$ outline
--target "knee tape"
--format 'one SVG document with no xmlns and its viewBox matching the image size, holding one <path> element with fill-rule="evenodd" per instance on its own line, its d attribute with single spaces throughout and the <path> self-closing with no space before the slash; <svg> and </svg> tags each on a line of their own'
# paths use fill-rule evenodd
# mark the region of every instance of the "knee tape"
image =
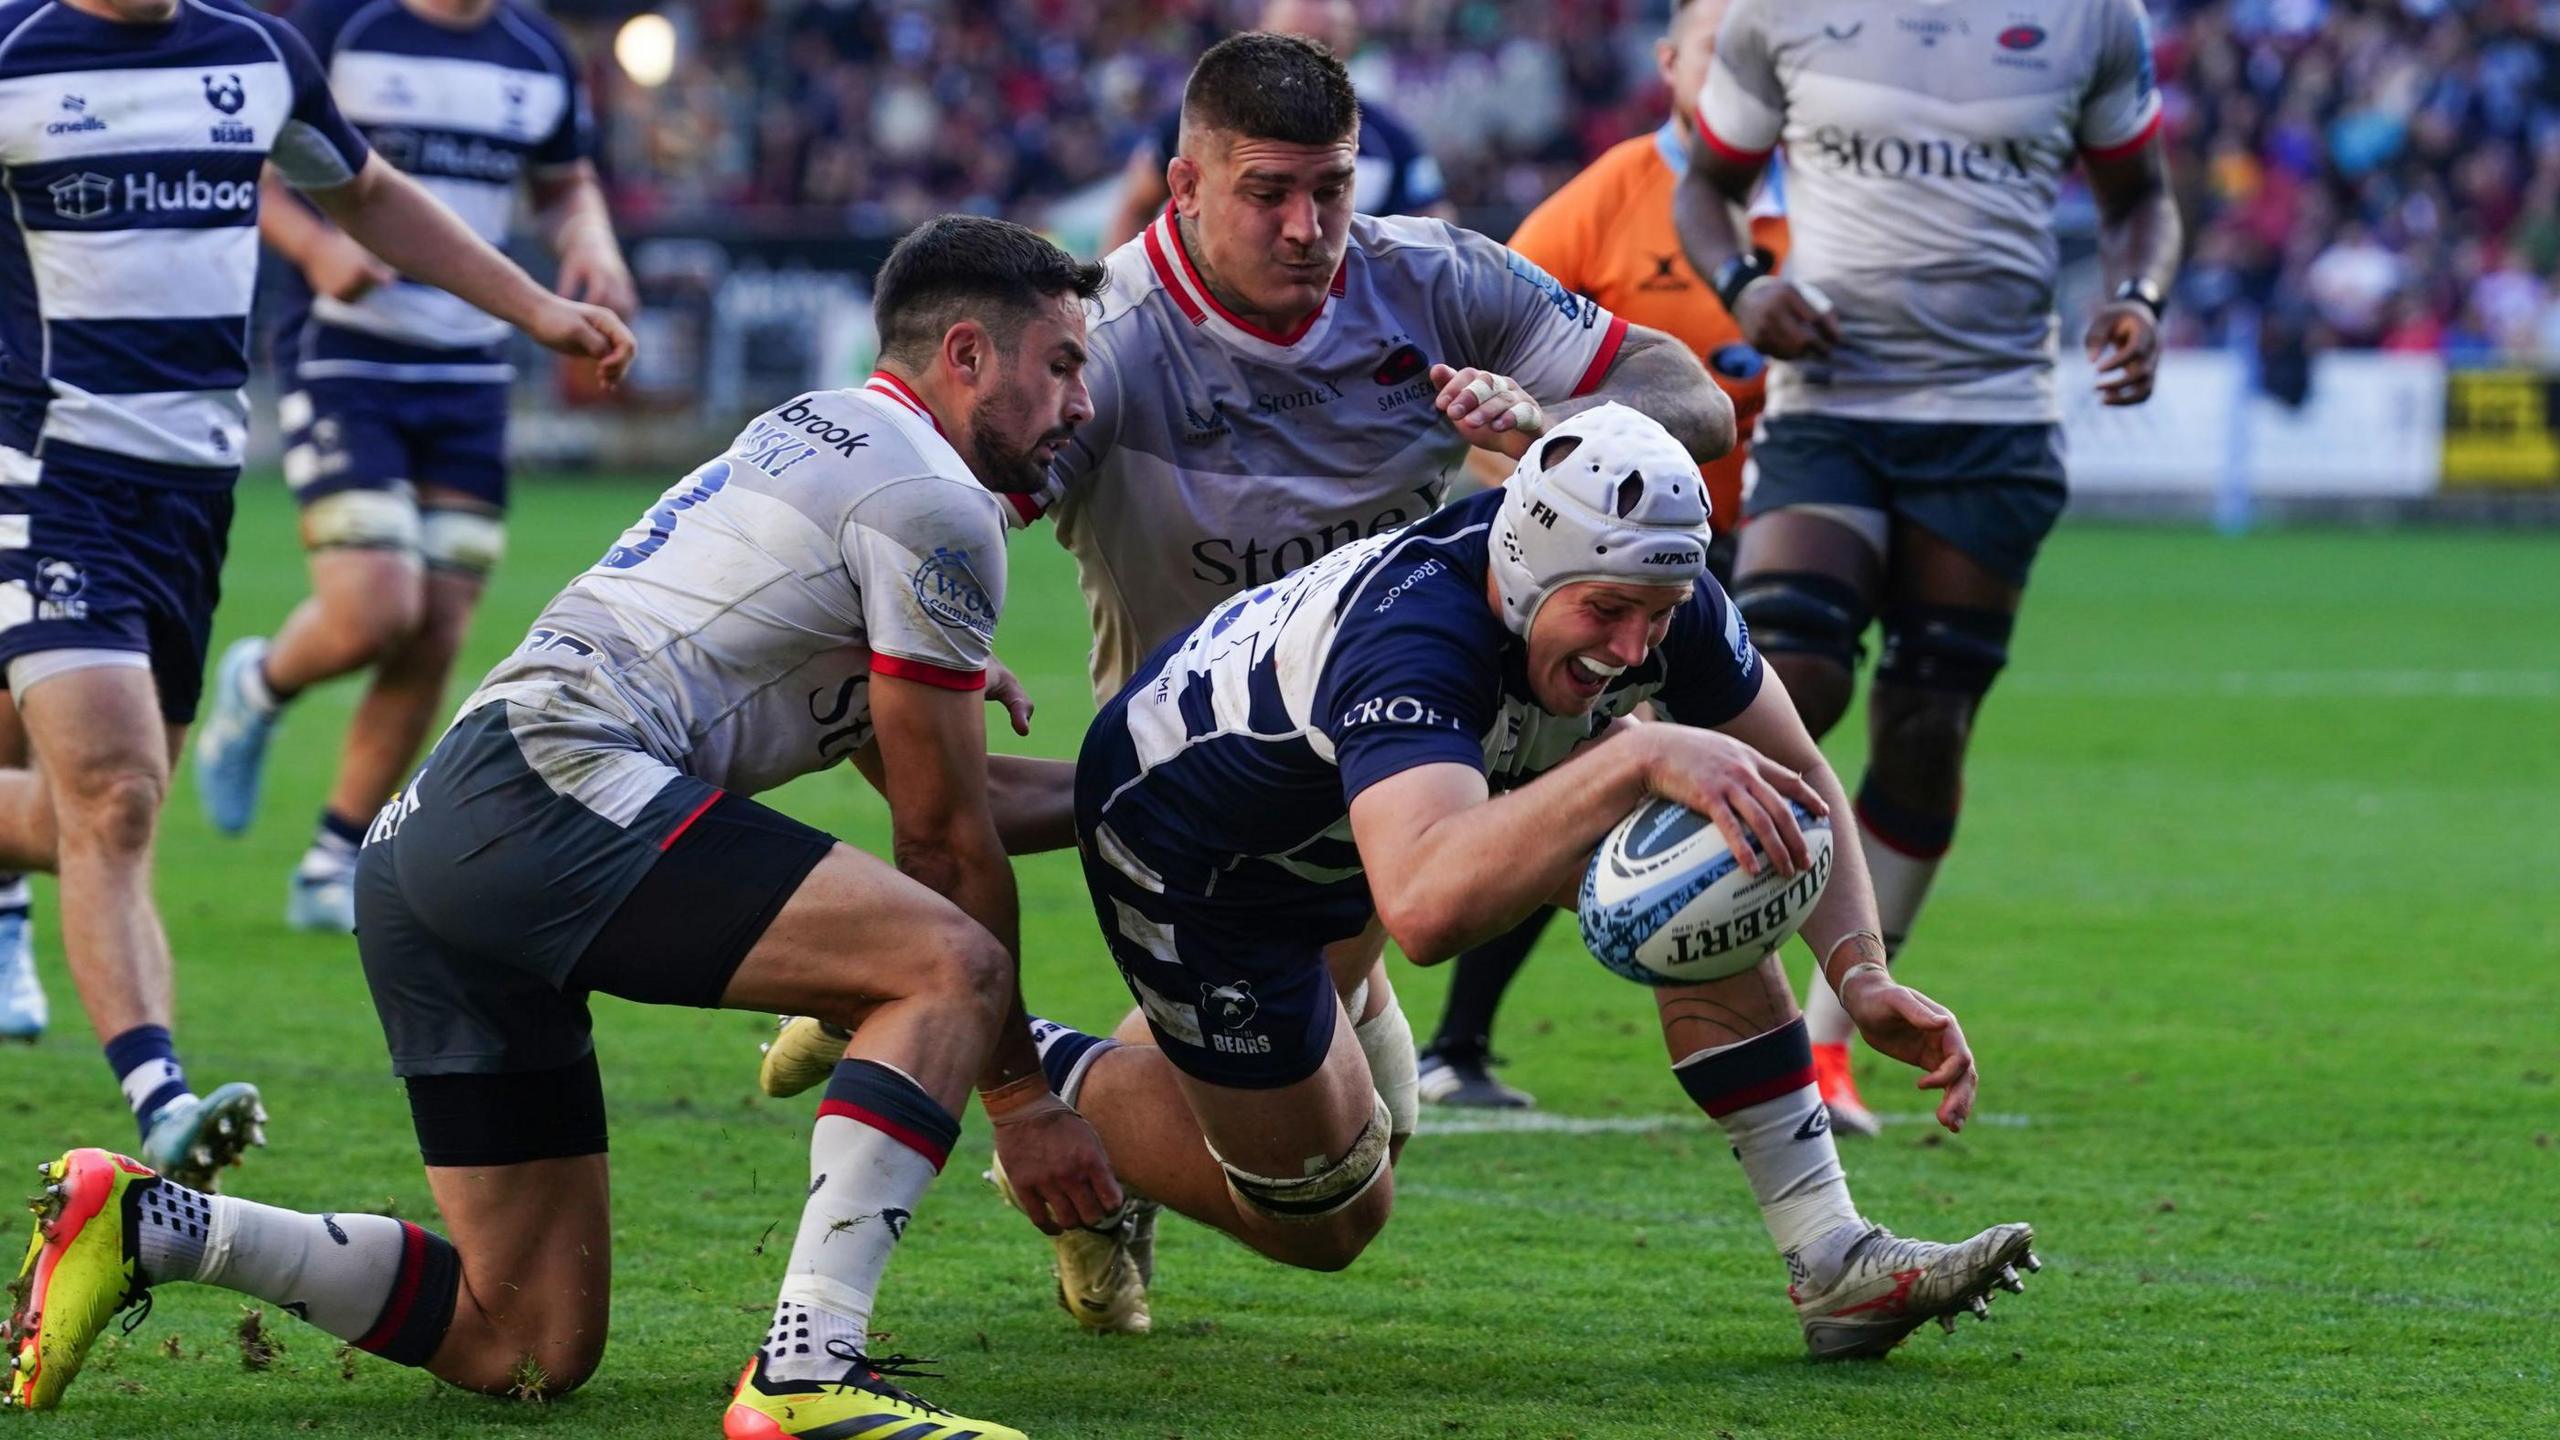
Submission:
<svg viewBox="0 0 2560 1440">
<path fill-rule="evenodd" d="M 1882 654 L 1876 674 L 1877 681 L 1918 689 L 1977 696 L 1986 693 L 2005 664 L 2015 616 L 2002 611 L 1952 606 L 1914 605 L 1893 607 L 1884 617 Z"/>
<path fill-rule="evenodd" d="M 1366 1057 L 1376 1090 L 1388 1113 L 1392 1138 L 1412 1135 L 1418 1120 L 1418 1057 L 1410 1023 L 1393 995 L 1378 1014 L 1355 1026 L 1355 1035 Z"/>
<path fill-rule="evenodd" d="M 1763 653 L 1795 653 L 1824 658 L 1854 672 L 1863 658 L 1862 636 L 1873 615 L 1870 607 L 1857 588 L 1830 575 L 1809 571 L 1775 571 L 1752 574 L 1739 580 L 1734 600 L 1750 630 L 1752 641 Z"/>
<path fill-rule="evenodd" d="M 506 534 L 503 517 L 479 511 L 450 508 L 428 508 L 420 516 L 420 551 L 428 568 L 485 578 L 504 556 Z"/>
<path fill-rule="evenodd" d="M 1333 1215 L 1355 1203 L 1385 1171 L 1390 1134 L 1388 1110 L 1384 1099 L 1373 1097 L 1373 1114 L 1345 1155 L 1313 1173 L 1295 1177 L 1258 1176 L 1217 1157 L 1239 1202 L 1259 1214 L 1282 1222 L 1307 1222 Z"/>
<path fill-rule="evenodd" d="M 411 493 L 403 486 L 394 490 L 351 489 L 329 494 L 307 504 L 302 511 L 306 543 L 313 551 L 339 548 L 395 550 L 414 553 L 421 549 L 421 518 Z"/>
</svg>

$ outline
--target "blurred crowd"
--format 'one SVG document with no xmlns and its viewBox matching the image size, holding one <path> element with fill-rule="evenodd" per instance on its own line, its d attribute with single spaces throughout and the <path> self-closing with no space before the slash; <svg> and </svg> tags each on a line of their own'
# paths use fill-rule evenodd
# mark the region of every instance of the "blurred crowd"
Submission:
<svg viewBox="0 0 2560 1440">
<path fill-rule="evenodd" d="M 2300 333 L 2313 348 L 2348 347 L 2443 353 L 2458 360 L 2560 356 L 2560 0 L 2243 0 L 2239 3 L 2156 3 L 2158 69 L 2166 94 L 2173 169 L 2189 225 L 2191 253 L 2179 291 L 2188 339 L 2231 340 L 2235 327 Z"/>
<path fill-rule="evenodd" d="M 2560 0 L 2152 0 L 2172 162 L 2193 246 L 2175 310 L 2180 340 L 2220 344 L 2279 329 L 2313 346 L 2560 357 Z M 622 212 L 641 225 L 713 214 L 892 232 L 943 209 L 1009 214 L 1077 237 L 1082 217 L 1099 216 L 1127 155 L 1176 99 L 1188 64 L 1208 42 L 1253 19 L 1251 0 L 669 0 L 682 41 L 673 78 L 653 89 L 635 84 L 611 62 L 611 22 L 578 25 L 594 65 L 608 179 Z M 1656 124 L 1664 104 L 1648 53 L 1668 0 L 1359 0 L 1362 36 L 1352 67 L 1364 93 L 1389 101 L 1434 150 L 1460 215 L 1499 232 L 1608 144 Z"/>
</svg>

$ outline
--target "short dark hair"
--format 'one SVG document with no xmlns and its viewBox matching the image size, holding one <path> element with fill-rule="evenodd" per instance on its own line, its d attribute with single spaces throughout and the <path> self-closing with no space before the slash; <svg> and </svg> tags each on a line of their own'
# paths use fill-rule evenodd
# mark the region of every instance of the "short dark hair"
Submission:
<svg viewBox="0 0 2560 1440">
<path fill-rule="evenodd" d="M 1196 129 L 1226 131 L 1241 137 L 1312 146 L 1331 145 L 1357 133 L 1360 118 L 1357 98 L 1343 64 L 1321 45 L 1302 37 L 1259 31 L 1237 34 L 1211 47 L 1194 66 L 1183 93 L 1182 124 L 1185 134 Z"/>
<path fill-rule="evenodd" d="M 927 222 L 904 236 L 891 251 L 875 280 L 873 307 L 882 356 L 908 363 L 923 364 L 953 325 L 967 318 L 979 321 L 1003 344 L 1010 344 L 1043 300 L 1070 293 L 1083 300 L 1093 300 L 1105 283 L 1101 265 L 1080 262 L 1032 230 L 1013 222 L 976 216 L 946 215 Z"/>
</svg>

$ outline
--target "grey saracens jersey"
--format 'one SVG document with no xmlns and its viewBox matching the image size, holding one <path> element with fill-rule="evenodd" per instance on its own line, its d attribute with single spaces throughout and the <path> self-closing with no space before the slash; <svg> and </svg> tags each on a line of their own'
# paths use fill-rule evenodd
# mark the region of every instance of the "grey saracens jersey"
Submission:
<svg viewBox="0 0 2560 1440">
<path fill-rule="evenodd" d="M 1752 163 L 1782 143 L 1786 150 L 1791 249 L 1783 273 L 1816 283 L 1835 306 L 1844 337 L 1827 360 L 1775 364 L 1765 414 L 1812 412 L 1901 420 L 2035 424 L 2059 419 L 2053 377 L 2058 250 L 2051 223 L 2061 180 L 2079 155 L 2128 155 L 2152 138 L 2162 112 L 2141 0 L 1923 0 L 1890 8 L 1859 0 L 1736 0 L 1718 34 L 1716 58 L 1700 101 L 1704 141 L 1729 158 Z"/>
<path fill-rule="evenodd" d="M 463 705 L 462 714 L 502 699 L 526 760 L 558 790 L 614 823 L 628 824 L 675 770 L 751 795 L 840 762 L 871 741 L 868 680 L 879 673 L 955 689 L 982 688 L 1005 586 L 1004 507 L 971 474 L 910 390 L 883 373 L 862 388 L 806 394 L 754 420 L 727 450 L 680 481 L 543 610 L 526 640 Z"/>
<path fill-rule="evenodd" d="M 1270 582 L 1341 546 L 1416 520 L 1438 508 L 1468 447 L 1432 406 L 1431 365 L 1473 366 L 1507 375 L 1549 404 L 1595 389 L 1617 355 L 1627 324 L 1495 241 L 1435 219 L 1353 216 L 1346 256 L 1324 304 L 1291 334 L 1271 333 L 1228 312 L 1201 282 L 1170 212 L 1112 255 L 1085 373 L 1097 414 L 1062 451 L 1045 492 L 1014 498 L 1019 519 L 1054 513 L 1060 541 L 1076 556 L 1095 634 L 1091 673 L 1099 701 L 1116 692 L 1149 653 L 1228 597 Z"/>
</svg>

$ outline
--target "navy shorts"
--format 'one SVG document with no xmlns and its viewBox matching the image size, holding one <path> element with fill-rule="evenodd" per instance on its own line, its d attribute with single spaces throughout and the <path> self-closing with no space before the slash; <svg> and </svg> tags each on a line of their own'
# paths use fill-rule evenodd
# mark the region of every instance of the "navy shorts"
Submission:
<svg viewBox="0 0 2560 1440">
<path fill-rule="evenodd" d="M 230 488 L 162 488 L 79 471 L 48 459 L 33 486 L 0 486 L 0 672 L 17 656 L 72 649 L 134 651 L 148 656 L 164 719 L 173 724 L 191 723 L 197 712 L 234 502 Z"/>
<path fill-rule="evenodd" d="M 2023 586 L 2041 545 L 2063 511 L 2067 493 L 2060 426 L 2051 424 L 1993 424 L 1887 421 L 1818 414 L 1764 417 L 1752 447 L 1744 510 L 1750 518 L 1795 505 L 1835 505 L 1871 509 L 1899 516 L 1928 531 L 2012 584 Z"/>
<path fill-rule="evenodd" d="M 640 1003 L 716 1007 L 738 966 L 834 842 L 830 835 L 676 771 L 629 824 L 616 824 L 554 789 L 524 759 L 501 701 L 468 714 L 439 742 L 410 784 L 376 819 L 359 854 L 355 884 L 358 951 L 398 1075 L 519 1074 L 556 1069 L 592 1051 L 587 995 L 597 991 Z"/>
<path fill-rule="evenodd" d="M 500 510 L 507 500 L 506 448 L 509 386 L 497 383 L 402 382 L 345 378 L 309 379 L 284 399 L 280 410 L 286 426 L 285 470 L 297 502 L 304 505 L 349 490 L 393 490 L 404 484 L 458 491 Z"/>
<path fill-rule="evenodd" d="M 1080 847 L 1088 890 L 1113 959 L 1168 1059 L 1195 1080 L 1241 1089 L 1268 1089 L 1293 1084 L 1316 1073 L 1324 1062 L 1342 1006 L 1324 958 L 1324 946 L 1360 933 L 1367 914 L 1322 916 L 1304 910 L 1193 899 L 1147 889 L 1097 856 L 1089 840 Z"/>
</svg>

